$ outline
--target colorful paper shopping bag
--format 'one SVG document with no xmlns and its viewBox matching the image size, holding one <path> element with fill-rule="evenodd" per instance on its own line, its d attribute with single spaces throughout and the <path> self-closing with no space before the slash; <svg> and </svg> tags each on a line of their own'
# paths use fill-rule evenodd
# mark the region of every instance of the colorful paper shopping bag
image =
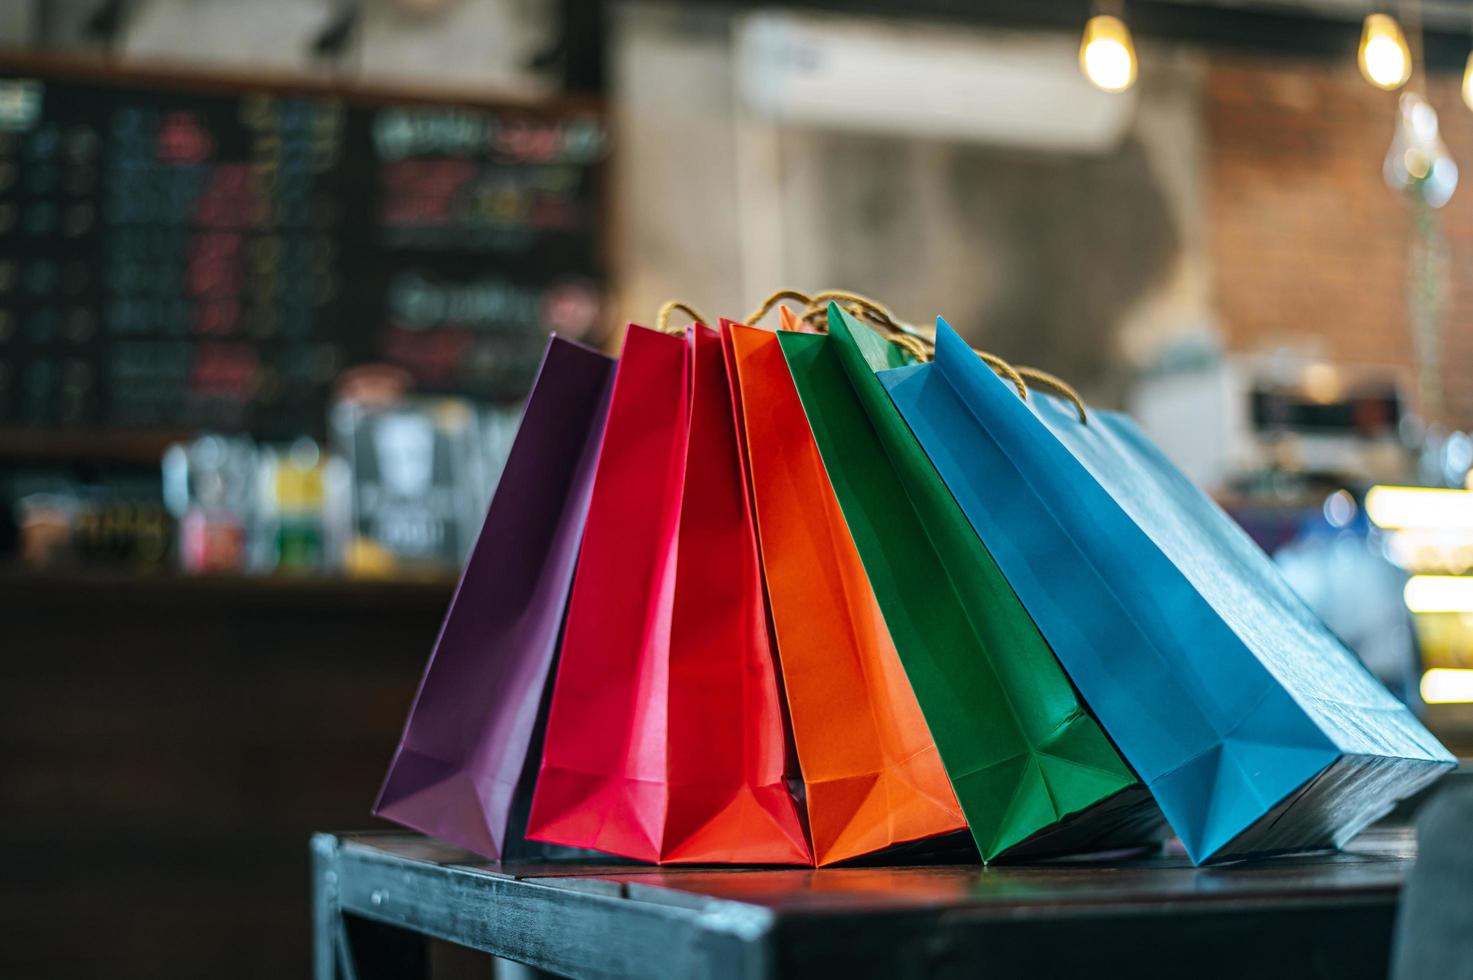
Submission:
<svg viewBox="0 0 1473 980">
<path fill-rule="evenodd" d="M 1380 685 L 1295 595 L 1260 549 L 1123 416 L 1092 410 L 1085 419 L 1066 401 L 1037 393 L 1026 402 L 982 364 L 947 324 L 939 320 L 935 364 L 883 372 L 879 376 L 975 528 L 1111 737 L 1153 792 L 1194 862 L 1340 844 L 1452 764 L 1452 758 L 1421 724 Z"/>
<path fill-rule="evenodd" d="M 895 649 L 823 467 L 775 332 L 723 321 L 722 327 L 744 448 L 777 650 L 797 753 L 800 761 L 815 862 L 824 865 L 965 828 L 965 821 Z M 788 309 L 782 309 L 786 326 L 793 326 Z"/>
<path fill-rule="evenodd" d="M 373 812 L 496 860 L 506 855 L 509 816 L 527 756 L 563 617 L 592 486 L 594 461 L 607 409 L 615 363 L 609 357 L 554 336 L 549 343 L 505 469 L 441 629 Z"/>
<path fill-rule="evenodd" d="M 720 337 L 699 324 L 682 339 L 631 325 L 618 369 L 573 590 L 528 832 L 531 838 L 662 862 L 812 863 L 799 812 L 785 781 L 785 736 L 754 536 L 740 463 Z"/>
<path fill-rule="evenodd" d="M 1160 812 L 1082 703 L 1048 647 L 883 390 L 874 370 L 904 364 L 902 353 L 831 303 L 828 336 L 782 333 L 778 336 L 827 472 L 901 660 L 983 858 L 1104 848 L 1147 842 L 1159 834 Z"/>
</svg>

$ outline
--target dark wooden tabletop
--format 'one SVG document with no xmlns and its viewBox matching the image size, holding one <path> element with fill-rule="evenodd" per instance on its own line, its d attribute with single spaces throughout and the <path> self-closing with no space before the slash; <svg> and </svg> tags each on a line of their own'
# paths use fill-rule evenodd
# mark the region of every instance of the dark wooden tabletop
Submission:
<svg viewBox="0 0 1473 980">
<path fill-rule="evenodd" d="M 966 865 L 800 869 L 671 868 L 573 865 L 496 865 L 423 837 L 398 833 L 318 835 L 313 842 L 317 882 L 317 978 L 371 977 L 388 963 L 397 977 L 424 959 L 419 937 L 431 936 L 574 977 L 760 976 L 1011 977 L 1386 977 L 1396 901 L 1416 848 L 1410 829 L 1377 827 L 1343 852 L 1194 869 L 1183 857 L 1166 856 L 989 867 Z"/>
</svg>

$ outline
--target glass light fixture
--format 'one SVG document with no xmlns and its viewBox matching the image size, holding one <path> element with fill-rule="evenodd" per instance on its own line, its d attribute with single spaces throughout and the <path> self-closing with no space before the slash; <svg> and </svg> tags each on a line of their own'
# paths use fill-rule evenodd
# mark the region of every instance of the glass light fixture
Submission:
<svg viewBox="0 0 1473 980">
<path fill-rule="evenodd" d="M 1462 98 L 1465 104 L 1468 108 L 1473 109 L 1473 52 L 1470 52 L 1465 68 L 1461 89 Z"/>
<path fill-rule="evenodd" d="M 1473 578 L 1463 576 L 1443 575 L 1413 575 L 1404 586 L 1404 598 L 1407 608 L 1414 613 L 1473 613 Z"/>
<path fill-rule="evenodd" d="M 1383 164 L 1383 176 L 1390 187 L 1420 200 L 1434 208 L 1440 208 L 1450 199 L 1458 183 L 1459 171 L 1440 135 L 1439 121 L 1435 110 L 1417 93 L 1409 90 L 1400 95 L 1397 122 L 1392 142 Z"/>
<path fill-rule="evenodd" d="M 1466 490 L 1422 487 L 1379 485 L 1371 488 L 1365 497 L 1365 507 L 1372 522 L 1385 529 L 1473 530 L 1473 492 Z"/>
<path fill-rule="evenodd" d="M 1080 66 L 1086 78 L 1099 89 L 1109 93 L 1121 93 L 1130 88 L 1137 79 L 1137 60 L 1130 30 L 1121 18 L 1108 14 L 1097 14 L 1087 21 L 1080 47 Z"/>
<path fill-rule="evenodd" d="M 1425 672 L 1419 687 L 1424 701 L 1430 704 L 1463 703 L 1473 702 L 1473 669 L 1459 668 L 1433 668 Z"/>
<path fill-rule="evenodd" d="M 1385 90 L 1394 90 L 1407 82 L 1412 72 L 1412 59 L 1406 39 L 1399 23 L 1388 14 L 1374 13 L 1366 16 L 1358 53 L 1358 63 L 1363 76 L 1374 85 Z"/>
</svg>

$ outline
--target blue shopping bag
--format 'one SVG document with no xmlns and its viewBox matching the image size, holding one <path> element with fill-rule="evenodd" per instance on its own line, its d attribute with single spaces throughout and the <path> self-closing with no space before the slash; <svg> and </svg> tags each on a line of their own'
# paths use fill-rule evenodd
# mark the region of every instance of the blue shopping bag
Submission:
<svg viewBox="0 0 1473 980">
<path fill-rule="evenodd" d="M 1258 546 L 1121 414 L 1093 411 L 1083 421 L 1070 401 L 1036 393 L 1027 401 L 988 368 L 947 324 L 939 319 L 935 362 L 884 371 L 878 376 L 989 551 L 1106 731 L 1154 794 L 1194 863 L 1341 845 L 1401 799 L 1428 784 L 1455 761 L 1403 704 L 1394 699 L 1294 594 Z"/>
</svg>

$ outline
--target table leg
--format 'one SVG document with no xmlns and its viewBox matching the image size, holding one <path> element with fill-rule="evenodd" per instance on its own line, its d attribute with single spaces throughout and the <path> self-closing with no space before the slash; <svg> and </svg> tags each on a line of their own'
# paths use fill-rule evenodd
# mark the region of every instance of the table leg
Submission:
<svg viewBox="0 0 1473 980">
<path fill-rule="evenodd" d="M 337 968 L 341 934 L 343 927 L 342 915 L 338 905 L 337 839 L 329 834 L 314 834 L 310 842 L 311 862 L 313 980 L 350 980 L 350 974 L 340 974 Z"/>
<path fill-rule="evenodd" d="M 500 958 L 494 958 L 494 974 L 495 980 L 553 980 L 556 975 L 531 966 Z"/>
<path fill-rule="evenodd" d="M 343 913 L 339 903 L 338 841 L 331 835 L 317 834 L 312 839 L 313 979 L 322 980 L 425 980 L 429 977 L 427 938 L 411 931 Z"/>
</svg>

